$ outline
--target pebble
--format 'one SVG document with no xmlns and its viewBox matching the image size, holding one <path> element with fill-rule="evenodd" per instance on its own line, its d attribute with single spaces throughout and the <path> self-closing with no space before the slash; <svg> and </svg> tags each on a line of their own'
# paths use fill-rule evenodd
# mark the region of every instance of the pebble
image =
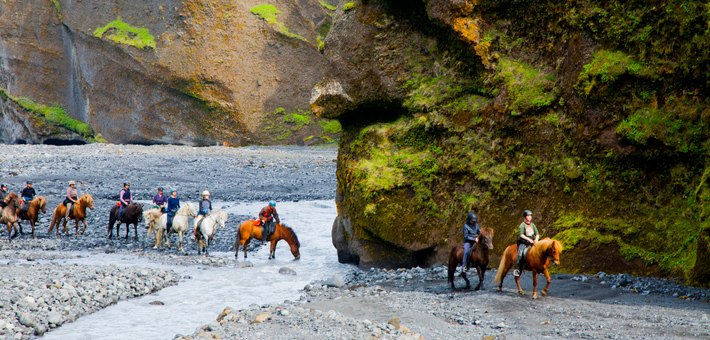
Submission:
<svg viewBox="0 0 710 340">
<path fill-rule="evenodd" d="M 282 267 L 279 269 L 279 273 L 283 274 L 292 275 L 297 275 L 297 274 L 294 270 L 287 267 Z"/>
</svg>

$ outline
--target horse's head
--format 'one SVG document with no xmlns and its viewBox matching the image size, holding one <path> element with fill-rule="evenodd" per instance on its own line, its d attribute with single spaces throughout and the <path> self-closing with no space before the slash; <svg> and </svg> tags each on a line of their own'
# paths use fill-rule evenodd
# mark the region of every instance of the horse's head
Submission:
<svg viewBox="0 0 710 340">
<path fill-rule="evenodd" d="M 289 243 L 290 249 L 294 258 L 294 260 L 300 260 L 300 243 L 296 234 L 294 230 L 291 228 L 285 225 L 281 224 L 281 225 L 287 232 L 285 233 L 287 237 L 285 238 L 288 243 Z"/>
<path fill-rule="evenodd" d="M 480 235 L 478 237 L 478 242 L 481 246 L 490 250 L 494 249 L 492 241 L 494 233 L 493 229 L 489 228 L 482 228 L 481 231 Z"/>
<path fill-rule="evenodd" d="M 92 195 L 88 194 L 84 194 L 86 195 L 82 195 L 79 201 L 81 204 L 82 205 L 92 210 L 94 209 L 93 199 Z"/>
<path fill-rule="evenodd" d="M 46 197 L 42 196 L 39 196 L 35 198 L 38 202 L 37 204 L 39 209 L 42 213 L 46 213 Z"/>
<path fill-rule="evenodd" d="M 141 222 L 143 219 L 144 214 L 143 213 L 143 208 L 142 204 L 136 203 L 134 203 L 130 204 L 134 206 L 135 217 L 136 215 L 137 217 L 138 222 Z"/>
<path fill-rule="evenodd" d="M 190 217 L 196 217 L 197 213 L 195 206 L 190 202 L 188 202 L 186 203 L 187 215 Z"/>
<path fill-rule="evenodd" d="M 17 193 L 11 192 L 10 195 L 9 193 L 5 199 L 5 202 L 9 204 L 16 201 L 19 201 L 19 197 Z"/>
<path fill-rule="evenodd" d="M 217 215 L 216 222 L 219 223 L 220 227 L 220 229 L 224 229 L 225 228 L 225 224 L 228 219 L 228 214 L 223 210 L 219 210 L 218 212 L 217 210 Z"/>
<path fill-rule="evenodd" d="M 559 265 L 560 263 L 559 257 L 562 250 L 562 246 L 560 242 L 556 240 L 546 239 L 544 240 L 549 240 L 549 244 L 547 247 L 546 254 L 547 256 L 550 260 L 553 265 Z"/>
</svg>

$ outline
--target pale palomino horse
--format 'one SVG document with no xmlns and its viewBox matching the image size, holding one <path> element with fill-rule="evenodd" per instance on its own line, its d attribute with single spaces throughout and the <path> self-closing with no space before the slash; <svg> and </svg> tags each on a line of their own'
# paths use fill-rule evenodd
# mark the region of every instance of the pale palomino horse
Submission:
<svg viewBox="0 0 710 340">
<path fill-rule="evenodd" d="M 143 212 L 143 218 L 146 225 L 149 229 L 147 234 L 154 234 L 155 240 L 154 249 L 161 249 L 162 251 L 163 246 L 162 237 L 165 235 L 167 223 L 167 214 L 163 214 L 159 209 L 153 208 Z M 166 240 L 169 246 L 169 241 L 166 236 Z"/>
<path fill-rule="evenodd" d="M 198 229 L 197 222 L 199 221 L 195 219 L 195 232 L 198 249 L 198 255 L 202 254 L 200 249 L 204 250 L 205 255 L 208 255 L 209 242 L 213 239 L 216 232 L 217 224 L 221 230 L 223 229 L 228 218 L 228 214 L 223 210 L 217 210 L 204 217 Z"/>
<path fill-rule="evenodd" d="M 184 253 L 183 241 L 183 237 L 185 233 L 189 227 L 189 217 L 193 218 L 198 214 L 195 207 L 192 203 L 188 202 L 181 207 L 173 218 L 172 226 L 170 230 L 168 230 L 168 236 L 171 233 L 178 233 L 179 243 L 178 250 Z M 165 237 L 167 238 L 168 246 L 170 246 L 169 237 Z"/>
</svg>

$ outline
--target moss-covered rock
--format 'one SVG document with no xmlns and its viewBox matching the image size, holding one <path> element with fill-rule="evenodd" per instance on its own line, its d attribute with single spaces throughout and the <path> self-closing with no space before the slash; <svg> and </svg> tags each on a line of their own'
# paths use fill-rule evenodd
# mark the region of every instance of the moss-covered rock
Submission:
<svg viewBox="0 0 710 340">
<path fill-rule="evenodd" d="M 621 271 L 647 275 L 672 275 L 690 278 L 691 272 L 706 273 L 698 260 L 707 254 L 701 233 L 706 224 L 708 162 L 710 105 L 706 96 L 710 74 L 703 67 L 710 59 L 701 37 L 707 36 L 708 14 L 700 3 L 690 1 L 657 7 L 641 2 L 534 2 L 530 1 L 456 2 L 429 0 L 417 8 L 399 1 L 371 1 L 352 11 L 339 13 L 326 42 L 325 56 L 332 59 L 320 86 L 338 84 L 337 91 L 313 91 L 312 110 L 319 115 L 338 118 L 343 125 L 338 168 L 338 218 L 334 225 L 334 241 L 341 260 L 389 266 L 443 263 L 452 245 L 461 241 L 460 227 L 469 209 L 478 212 L 481 224 L 496 229 L 496 254 L 515 241 L 522 210 L 531 209 L 542 234 L 561 240 L 565 246 L 561 270 L 576 272 Z M 672 28 L 660 22 L 677 23 Z"/>
</svg>

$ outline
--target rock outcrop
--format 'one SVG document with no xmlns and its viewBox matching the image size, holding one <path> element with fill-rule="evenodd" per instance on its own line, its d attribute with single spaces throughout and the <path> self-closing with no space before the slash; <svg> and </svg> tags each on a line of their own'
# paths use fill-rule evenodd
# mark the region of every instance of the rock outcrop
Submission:
<svg viewBox="0 0 710 340">
<path fill-rule="evenodd" d="M 615 1 L 599 2 L 429 0 L 419 3 L 385 0 L 355 2 L 349 11 L 340 6 L 325 44 L 326 69 L 323 78 L 312 90 L 311 110 L 322 117 L 337 118 L 343 125 L 337 173 L 339 215 L 333 226 L 333 241 L 342 262 L 389 266 L 428 265 L 445 261 L 452 246 L 462 241 L 461 226 L 469 209 L 478 212 L 481 224 L 495 229 L 495 254 L 514 242 L 523 209 L 530 209 L 543 236 L 563 241 L 562 269 L 581 272 L 622 271 L 646 275 L 674 275 L 689 278 L 692 270 L 707 264 L 696 263 L 696 249 L 705 221 L 710 188 L 706 184 L 710 109 L 708 102 L 708 14 L 703 4 L 685 0 L 682 6 Z"/>
<path fill-rule="evenodd" d="M 324 59 L 318 47 L 330 27 L 332 11 L 328 1 L 302 0 L 274 0 L 267 3 L 223 1 L 177 0 L 152 1 L 121 0 L 109 2 L 92 0 L 11 0 L 0 3 L 0 86 L 14 97 L 26 97 L 45 106 L 59 105 L 73 118 L 89 124 L 96 133 L 113 143 L 179 143 L 197 145 L 220 143 L 245 144 L 304 143 L 333 138 L 339 134 L 326 129 L 327 122 L 307 113 L 307 124 L 289 121 L 290 114 L 308 110 L 310 90 L 322 76 Z"/>
</svg>

